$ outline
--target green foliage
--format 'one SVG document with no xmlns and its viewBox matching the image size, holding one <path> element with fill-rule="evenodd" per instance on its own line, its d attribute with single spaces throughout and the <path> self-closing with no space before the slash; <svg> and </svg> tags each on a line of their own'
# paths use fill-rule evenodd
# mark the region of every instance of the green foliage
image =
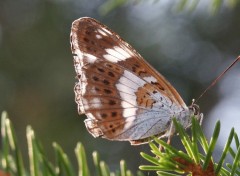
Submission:
<svg viewBox="0 0 240 176">
<path fill-rule="evenodd" d="M 215 126 L 210 142 L 208 142 L 202 130 L 198 121 L 194 118 L 192 119 L 191 135 L 188 135 L 183 127 L 174 118 L 174 124 L 185 150 L 181 151 L 162 140 L 155 138 L 154 142 L 150 142 L 149 145 L 154 156 L 145 153 L 141 153 L 142 157 L 152 164 L 148 165 L 139 166 L 141 170 L 150 171 L 156 171 L 157 175 L 167 176 L 192 175 L 197 175 L 201 176 L 205 175 L 212 176 L 218 175 L 229 176 L 240 175 L 240 146 L 239 139 L 233 128 L 230 133 L 228 139 L 218 162 L 214 162 L 212 155 L 214 151 L 220 131 L 220 122 L 218 121 Z M 27 128 L 28 158 L 29 167 L 25 167 L 21 152 L 18 146 L 18 142 L 11 122 L 7 117 L 7 112 L 2 112 L 1 125 L 2 147 L 0 153 L 0 157 L 1 161 L 0 166 L 0 175 L 3 176 L 15 175 L 20 176 L 32 175 L 33 176 L 63 176 L 61 175 L 72 176 L 76 175 L 83 176 L 87 176 L 92 174 L 88 166 L 88 159 L 82 144 L 78 143 L 75 149 L 75 152 L 78 164 L 78 171 L 75 170 L 67 155 L 57 143 L 53 142 L 53 149 L 55 153 L 55 162 L 53 163 L 49 161 L 40 142 L 36 137 L 33 130 L 29 125 Z M 96 151 L 92 153 L 96 176 L 133 176 L 132 172 L 128 170 L 125 161 L 120 161 L 120 169 L 115 172 L 111 172 L 109 168 L 105 162 L 100 160 L 99 154 Z M 230 155 L 233 159 L 233 163 L 224 163 L 227 155 Z M 136 175 L 143 176 L 143 173 L 139 171 Z M 232 145 L 233 141 L 235 145 L 234 150 Z M 164 150 L 159 150 L 160 145 Z"/>
<path fill-rule="evenodd" d="M 105 15 L 109 13 L 115 9 L 130 3 L 132 4 L 135 3 L 139 3 L 144 1 L 138 0 L 133 0 L 129 1 L 125 0 L 108 0 L 103 4 L 101 5 L 99 10 L 100 12 L 100 14 Z M 240 1 L 240 0 L 210 0 L 209 3 L 209 9 L 214 13 L 218 12 L 224 4 L 228 4 L 226 5 L 232 8 L 234 8 Z M 173 7 L 180 11 L 188 9 L 192 11 L 195 10 L 198 5 L 200 1 L 201 0 L 181 0 L 177 1 L 173 1 Z M 160 0 L 156 0 L 154 1 L 148 1 L 154 3 L 155 3 Z"/>
<path fill-rule="evenodd" d="M 63 150 L 57 143 L 53 142 L 53 149 L 55 153 L 55 163 L 50 162 L 47 158 L 47 156 L 44 152 L 43 148 L 40 143 L 40 142 L 36 137 L 34 132 L 30 126 L 27 127 L 27 141 L 28 145 L 29 167 L 24 166 L 22 157 L 11 121 L 8 118 L 6 112 L 2 112 L 1 125 L 2 147 L 0 153 L 0 157 L 1 161 L 0 166 L 0 176 L 25 176 L 29 175 L 34 176 L 76 176 L 74 175 L 83 176 L 88 176 L 94 174 L 90 172 L 86 155 L 83 145 L 79 142 L 75 148 L 75 152 L 78 163 L 78 172 L 75 171 L 72 164 L 69 159 L 67 155 Z M 120 161 L 120 169 L 115 172 L 110 172 L 109 168 L 105 162 L 100 160 L 99 154 L 96 151 L 92 154 L 96 172 L 98 176 L 133 176 L 133 174 L 127 169 L 125 161 Z M 141 176 L 143 175 L 140 171 L 137 175 Z"/>
<path fill-rule="evenodd" d="M 186 151 L 180 151 L 168 144 L 162 140 L 158 139 L 154 139 L 155 143 L 151 142 L 149 145 L 154 156 L 151 156 L 145 153 L 141 153 L 142 157 L 149 161 L 153 165 L 147 165 L 139 166 L 141 170 L 156 170 L 158 175 L 166 176 L 171 175 L 178 176 L 183 174 L 200 175 L 200 176 L 205 175 L 222 175 L 227 176 L 240 175 L 240 161 L 239 157 L 240 153 L 239 140 L 233 128 L 230 133 L 220 158 L 218 162 L 214 164 L 214 160 L 212 154 L 215 148 L 217 140 L 219 136 L 220 130 L 220 123 L 219 121 L 216 123 L 214 131 L 210 141 L 210 143 L 208 143 L 199 124 L 194 117 L 192 120 L 191 136 L 188 135 L 180 124 L 174 119 L 174 123 L 182 143 Z M 224 168 L 224 162 L 227 154 L 231 154 L 233 158 L 233 164 L 227 163 Z M 237 151 L 236 154 L 231 146 L 233 139 L 236 145 Z M 160 150 L 157 145 L 164 147 L 164 151 Z"/>
</svg>

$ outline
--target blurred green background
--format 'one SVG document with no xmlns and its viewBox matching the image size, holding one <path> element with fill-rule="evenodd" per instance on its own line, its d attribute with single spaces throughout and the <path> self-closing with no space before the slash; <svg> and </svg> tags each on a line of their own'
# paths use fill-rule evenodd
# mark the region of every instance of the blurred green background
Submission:
<svg viewBox="0 0 240 176">
<path fill-rule="evenodd" d="M 0 111 L 7 110 L 14 124 L 21 146 L 27 157 L 27 149 L 25 133 L 27 125 L 31 125 L 42 142 L 50 159 L 54 157 L 52 150 L 52 141 L 58 142 L 75 162 L 73 149 L 79 140 L 84 144 L 90 158 L 92 150 L 98 150 L 103 158 L 113 170 L 118 167 L 120 159 L 125 159 L 131 169 L 136 170 L 144 161 L 139 155 L 139 151 L 145 151 L 149 149 L 147 145 L 133 147 L 127 142 L 113 142 L 102 139 L 94 139 L 86 130 L 83 121 L 86 117 L 77 115 L 77 106 L 75 102 L 73 89 L 75 82 L 75 75 L 72 55 L 70 50 L 69 37 L 71 24 L 75 19 L 86 16 L 95 18 L 110 27 L 127 41 L 149 62 L 173 84 L 182 96 L 187 105 L 191 105 L 191 100 L 198 97 L 201 93 L 240 53 L 240 8 L 239 3 L 234 6 L 224 2 L 213 14 L 212 1 L 200 1 L 195 9 L 191 9 L 191 4 L 183 5 L 174 1 L 161 0 L 157 1 L 129 1 L 113 9 L 108 14 L 102 15 L 111 8 L 105 3 L 109 1 L 67 0 L 31 0 L 8 1 L 4 0 L 0 2 Z M 222 126 L 222 136 L 219 142 L 220 151 L 232 126 L 235 126 L 240 132 L 240 64 L 237 64 L 220 82 L 204 95 L 198 103 L 205 116 L 203 124 L 206 133 L 210 136 L 216 120 L 221 118 Z M 176 137 L 172 145 L 178 145 Z M 125 1 L 114 1 L 119 4 Z"/>
</svg>

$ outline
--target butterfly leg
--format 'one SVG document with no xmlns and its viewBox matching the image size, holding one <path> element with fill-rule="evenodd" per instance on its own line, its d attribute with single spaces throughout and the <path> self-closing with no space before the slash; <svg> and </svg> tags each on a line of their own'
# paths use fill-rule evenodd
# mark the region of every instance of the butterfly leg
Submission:
<svg viewBox="0 0 240 176">
<path fill-rule="evenodd" d="M 203 117 L 203 113 L 202 113 L 198 116 L 200 116 L 199 119 L 199 124 L 202 125 Z"/>
<path fill-rule="evenodd" d="M 171 139 L 173 132 L 174 134 L 173 122 L 172 120 L 170 126 L 167 136 L 166 134 L 167 138 L 167 144 L 170 144 L 171 143 Z M 159 145 L 159 151 L 162 151 L 163 150 L 163 146 Z"/>
<path fill-rule="evenodd" d="M 170 128 L 168 133 L 168 137 L 167 144 L 170 144 L 171 143 L 171 139 L 172 135 L 174 132 L 173 125 L 173 121 L 171 121 Z"/>
</svg>

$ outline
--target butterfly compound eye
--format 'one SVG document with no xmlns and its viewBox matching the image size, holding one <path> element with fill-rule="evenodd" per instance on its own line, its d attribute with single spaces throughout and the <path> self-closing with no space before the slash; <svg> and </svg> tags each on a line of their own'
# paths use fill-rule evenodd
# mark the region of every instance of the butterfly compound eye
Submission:
<svg viewBox="0 0 240 176">
<path fill-rule="evenodd" d="M 199 115 L 200 113 L 200 109 L 198 105 L 196 104 L 192 104 L 190 107 L 190 109 L 192 109 L 194 113 L 194 115 Z"/>
</svg>

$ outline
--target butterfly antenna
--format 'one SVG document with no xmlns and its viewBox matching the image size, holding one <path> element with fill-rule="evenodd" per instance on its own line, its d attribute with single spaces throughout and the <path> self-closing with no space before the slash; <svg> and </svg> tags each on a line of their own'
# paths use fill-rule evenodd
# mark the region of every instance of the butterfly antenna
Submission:
<svg viewBox="0 0 240 176">
<path fill-rule="evenodd" d="M 231 65 L 228 66 L 227 69 L 226 69 L 212 82 L 203 92 L 197 99 L 195 102 L 197 102 L 207 91 L 219 81 L 219 78 L 220 80 L 222 76 L 234 65 L 239 61 L 240 61 L 240 56 L 238 56 Z"/>
</svg>

